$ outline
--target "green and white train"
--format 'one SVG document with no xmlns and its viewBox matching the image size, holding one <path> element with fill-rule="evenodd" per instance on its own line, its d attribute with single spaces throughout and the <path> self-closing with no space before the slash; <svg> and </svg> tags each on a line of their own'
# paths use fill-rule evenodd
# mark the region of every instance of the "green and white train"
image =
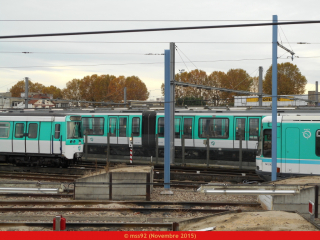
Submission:
<svg viewBox="0 0 320 240">
<path fill-rule="evenodd" d="M 4 113 L 0 113 L 0 159 L 2 160 L 20 165 L 43 166 L 41 165 L 52 166 L 67 166 L 72 162 L 77 161 L 83 155 L 83 140 L 81 116 L 53 113 L 29 112 L 13 113 L 15 112 L 8 112 Z"/>
<path fill-rule="evenodd" d="M 286 116 L 277 116 L 277 177 L 281 178 L 293 176 L 312 175 L 320 175 L 320 116 L 297 116 L 290 115 Z M 259 142 L 258 152 L 256 158 L 256 171 L 260 176 L 266 180 L 271 180 L 272 146 L 272 116 L 263 117 L 261 136 Z"/>
</svg>

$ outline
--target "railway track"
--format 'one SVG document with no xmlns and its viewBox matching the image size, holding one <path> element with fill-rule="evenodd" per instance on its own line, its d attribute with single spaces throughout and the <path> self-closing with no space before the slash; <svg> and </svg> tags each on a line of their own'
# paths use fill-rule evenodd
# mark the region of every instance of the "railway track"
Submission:
<svg viewBox="0 0 320 240">
<path fill-rule="evenodd" d="M 86 205 L 109 204 L 114 204 L 112 203 L 121 204 L 133 204 L 139 206 L 152 206 L 150 205 L 157 206 L 176 206 L 178 205 L 182 207 L 196 207 L 203 206 L 201 207 L 208 206 L 214 207 L 229 206 L 246 206 L 255 207 L 260 206 L 260 203 L 254 202 L 202 202 L 204 201 L 198 202 L 188 202 L 182 201 L 184 202 L 176 201 L 178 202 L 168 201 L 147 201 L 149 202 L 143 201 L 103 201 L 95 200 L 97 201 L 85 200 L 79 200 L 67 201 L 63 200 L 55 201 L 39 201 L 35 200 L 29 201 L 15 201 L 9 200 L 11 201 L 0 201 L 0 206 L 15 205 L 19 206 L 32 205 L 36 206 L 39 205 Z"/>
<path fill-rule="evenodd" d="M 144 228 L 160 229 L 164 228 L 170 231 L 178 231 L 179 229 L 179 224 L 177 223 L 126 223 L 104 222 L 90 222 L 78 223 L 68 222 L 67 225 L 67 230 L 75 230 L 83 228 L 109 228 L 104 230 L 114 231 L 120 229 L 125 229 L 132 228 L 137 231 L 141 230 L 141 228 L 146 229 Z M 7 227 L 31 227 L 44 228 L 48 228 L 48 230 L 52 230 L 53 224 L 52 222 L 29 222 L 25 221 L 27 222 L 0 222 L 0 228 Z"/>
<path fill-rule="evenodd" d="M 170 172 L 170 179 L 173 181 L 185 181 L 196 182 L 200 184 L 213 181 L 230 181 L 239 183 L 240 182 L 262 182 L 263 180 L 255 174 L 254 170 L 246 169 L 203 168 L 182 167 L 172 166 Z M 14 178 L 23 179 L 46 180 L 55 180 L 55 176 L 57 181 L 71 182 L 89 172 L 102 170 L 102 168 L 87 169 L 83 167 L 75 168 L 74 167 L 65 169 L 59 168 L 37 168 L 27 167 L 5 166 L 1 166 L 0 178 Z M 154 170 L 154 180 L 159 183 L 163 182 L 164 176 L 163 166 L 156 166 Z M 46 174 L 43 176 L 40 174 Z"/>
</svg>

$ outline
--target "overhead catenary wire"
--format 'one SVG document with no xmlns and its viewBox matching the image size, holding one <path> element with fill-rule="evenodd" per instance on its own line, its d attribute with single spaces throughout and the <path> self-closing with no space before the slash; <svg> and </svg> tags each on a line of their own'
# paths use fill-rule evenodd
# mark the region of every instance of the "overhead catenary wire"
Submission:
<svg viewBox="0 0 320 240">
<path fill-rule="evenodd" d="M 6 69 L 15 68 L 54 68 L 69 67 L 88 66 L 106 66 L 110 65 L 111 66 L 115 66 L 120 65 L 118 66 L 125 65 L 148 65 L 159 64 L 163 64 L 163 61 L 159 62 L 152 62 L 146 63 L 148 62 L 140 63 L 120 63 L 100 64 L 82 64 L 76 65 L 78 64 L 73 65 L 69 65 L 51 66 L 40 66 L 42 65 L 36 66 L 15 66 L 1 67 L 0 65 L 0 69 L 3 69 L 8 68 Z M 273 58 L 262 58 L 260 59 L 244 59 L 224 60 L 195 61 L 192 62 L 203 63 L 224 62 L 228 62 L 247 61 L 258 61 L 269 60 Z M 298 57 L 301 58 L 320 58 L 320 56 L 315 56 L 317 57 Z M 277 58 L 280 59 L 287 60 L 287 58 Z M 178 63 L 184 63 L 182 62 L 175 62 Z"/>
<path fill-rule="evenodd" d="M 231 22 L 245 22 L 256 21 L 267 22 L 271 20 L 257 20 L 256 19 L 248 20 L 235 19 L 235 20 L 228 19 L 224 19 L 220 20 L 216 19 L 203 20 L 199 19 L 166 19 L 168 20 L 162 19 L 117 19 L 119 20 L 109 19 L 50 19 L 46 20 L 38 19 L 21 20 L 17 19 L 2 19 L 0 22 L 52 22 L 71 22 L 75 21 L 76 22 L 95 22 L 99 21 L 108 22 L 133 22 L 131 21 L 138 22 L 213 22 L 211 21 L 220 22 L 226 21 Z M 313 21 L 311 20 L 278 20 L 279 22 L 286 21 Z"/>
<path fill-rule="evenodd" d="M 267 26 L 282 25 L 286 25 L 309 24 L 313 24 L 320 23 L 320 21 L 292 21 L 290 22 L 276 22 L 262 23 L 240 24 L 221 25 L 199 26 L 177 27 L 158 28 L 140 29 L 115 30 L 103 31 L 80 32 L 55 33 L 41 34 L 14 35 L 0 36 L 0 39 L 20 38 L 39 37 L 65 36 L 86 35 L 110 34 L 125 33 L 149 32 L 167 31 L 190 30 L 211 29 L 228 28 L 232 28 L 255 27 Z"/>
</svg>

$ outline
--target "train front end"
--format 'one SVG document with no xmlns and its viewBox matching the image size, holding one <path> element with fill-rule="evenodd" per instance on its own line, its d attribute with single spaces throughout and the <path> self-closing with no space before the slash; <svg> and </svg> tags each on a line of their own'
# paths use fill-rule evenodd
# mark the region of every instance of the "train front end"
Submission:
<svg viewBox="0 0 320 240">
<path fill-rule="evenodd" d="M 258 149 L 256 157 L 256 173 L 263 179 L 267 181 L 271 181 L 272 161 L 272 151 L 271 153 L 272 147 L 272 116 L 268 116 L 262 119 L 262 127 L 259 139 L 258 145 Z M 277 127 L 280 131 L 280 124 L 282 117 L 278 115 L 277 119 L 277 123 L 278 121 Z M 282 155 L 280 150 L 281 149 L 277 150 L 277 165 L 281 164 L 281 161 L 278 161 L 279 155 Z M 281 146 L 279 141 L 277 148 Z"/>
<path fill-rule="evenodd" d="M 67 130 L 66 136 L 64 156 L 68 159 L 72 159 L 76 161 L 80 159 L 83 155 L 83 148 L 84 142 L 82 130 L 82 120 L 81 116 L 66 116 L 66 132 Z"/>
</svg>

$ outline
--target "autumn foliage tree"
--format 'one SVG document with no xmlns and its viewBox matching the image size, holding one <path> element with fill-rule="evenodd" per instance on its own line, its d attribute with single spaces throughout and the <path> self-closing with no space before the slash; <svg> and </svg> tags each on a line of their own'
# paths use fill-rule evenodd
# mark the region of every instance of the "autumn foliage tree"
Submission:
<svg viewBox="0 0 320 240">
<path fill-rule="evenodd" d="M 277 77 L 277 93 L 278 95 L 303 94 L 305 91 L 305 87 L 307 83 L 306 77 L 302 75 L 297 65 L 291 64 L 290 62 L 286 62 L 286 63 L 277 64 L 277 70 L 278 68 Z M 272 66 L 269 66 L 271 67 L 267 70 L 263 83 L 263 92 L 266 94 L 272 94 Z"/>
<path fill-rule="evenodd" d="M 136 76 L 125 77 L 123 76 L 116 77 L 112 75 L 103 75 L 99 76 L 95 74 L 91 76 L 87 76 L 82 79 L 74 79 L 68 82 L 65 89 L 63 89 L 63 94 L 66 99 L 86 101 L 107 102 L 113 101 L 114 102 L 121 102 L 124 97 L 124 87 L 128 88 L 127 89 L 127 100 L 147 100 L 149 96 L 149 93 L 145 84 Z"/>
<path fill-rule="evenodd" d="M 219 71 L 213 71 L 208 77 L 205 71 L 199 70 L 198 69 L 190 72 L 186 72 L 180 73 L 175 75 L 175 81 L 191 83 L 193 84 L 221 88 L 249 91 L 252 85 L 252 79 L 248 73 L 242 69 L 231 69 L 226 73 Z M 227 101 L 233 102 L 233 97 L 238 94 L 231 92 L 225 92 L 217 90 L 210 90 L 200 89 L 193 87 L 184 87 L 180 86 L 176 86 L 175 93 L 176 99 L 190 97 L 206 100 L 214 103 L 214 105 L 218 105 Z M 162 93 L 164 96 L 164 84 L 162 84 Z"/>
<path fill-rule="evenodd" d="M 20 97 L 22 92 L 23 94 L 25 91 L 25 82 L 26 81 L 22 80 L 17 83 L 18 84 L 13 85 L 10 89 L 10 91 L 12 95 L 12 97 Z M 46 87 L 45 86 L 39 83 L 33 83 L 32 81 L 28 80 L 28 91 L 31 92 L 38 93 L 42 93 L 42 89 Z"/>
</svg>

